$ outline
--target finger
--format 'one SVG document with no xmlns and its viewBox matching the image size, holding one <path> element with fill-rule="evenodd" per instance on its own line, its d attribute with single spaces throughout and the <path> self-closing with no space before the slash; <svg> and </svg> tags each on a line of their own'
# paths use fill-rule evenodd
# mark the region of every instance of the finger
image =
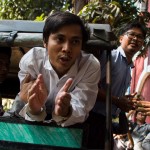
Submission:
<svg viewBox="0 0 150 150">
<path fill-rule="evenodd" d="M 62 92 L 59 96 L 57 100 L 56 99 L 56 104 L 61 105 L 68 105 L 66 106 L 70 105 L 71 97 L 72 96 L 68 93 L 64 92 Z"/>
<path fill-rule="evenodd" d="M 36 81 L 37 83 L 38 81 L 41 89 L 45 89 L 45 85 L 44 80 L 42 74 L 39 74 Z"/>
<path fill-rule="evenodd" d="M 145 113 L 146 116 L 150 116 L 150 111 L 148 112 Z"/>
<path fill-rule="evenodd" d="M 21 83 L 20 85 L 21 89 L 22 89 L 22 88 L 25 83 L 29 83 L 31 79 L 31 78 L 30 74 L 27 74 L 24 79 Z"/>
<path fill-rule="evenodd" d="M 150 102 L 148 101 L 140 101 L 142 105 L 149 107 L 150 107 Z"/>
<path fill-rule="evenodd" d="M 73 79 L 71 78 L 69 78 L 64 85 L 60 90 L 60 92 L 67 92 L 71 85 L 73 81 Z"/>
<path fill-rule="evenodd" d="M 41 80 L 39 81 L 44 82 L 42 74 L 39 74 L 37 78 L 37 80 Z"/>
<path fill-rule="evenodd" d="M 141 107 L 139 106 L 141 106 L 145 107 L 150 108 L 150 102 L 144 101 L 139 101 L 138 103 L 137 101 L 137 106 Z"/>
<path fill-rule="evenodd" d="M 39 113 L 42 106 L 43 106 L 42 103 L 37 102 L 37 95 L 38 94 L 34 93 L 29 97 L 28 104 L 29 102 L 29 107 L 31 110 L 33 114 L 35 114 Z"/>
<path fill-rule="evenodd" d="M 150 109 L 150 106 L 149 106 L 145 104 L 140 105 L 145 108 L 146 108 Z"/>
<path fill-rule="evenodd" d="M 136 93 L 136 94 L 133 98 L 133 99 L 140 100 L 144 100 L 144 98 L 140 93 Z"/>
<path fill-rule="evenodd" d="M 136 111 L 145 112 L 147 111 L 142 107 L 138 107 L 136 110 Z"/>
<path fill-rule="evenodd" d="M 36 80 L 29 89 L 28 92 L 28 94 L 29 96 L 33 94 L 34 93 L 38 92 L 39 81 Z"/>
<path fill-rule="evenodd" d="M 71 96 L 70 94 L 67 94 L 64 98 L 60 99 L 63 106 L 68 106 L 66 107 L 70 106 Z"/>
<path fill-rule="evenodd" d="M 24 84 L 30 82 L 31 78 L 31 75 L 29 74 L 27 74 L 22 82 L 22 84 Z"/>
<path fill-rule="evenodd" d="M 134 99 L 137 93 L 136 91 L 135 93 L 129 94 L 131 95 L 126 95 L 126 97 L 130 100 Z"/>
<path fill-rule="evenodd" d="M 62 110 L 60 105 L 55 105 L 55 108 L 54 113 L 59 116 L 60 116 L 61 113 L 62 115 Z"/>
<path fill-rule="evenodd" d="M 137 92 L 135 92 L 131 94 L 131 96 L 132 98 L 136 96 L 134 95 L 137 95 Z"/>
<path fill-rule="evenodd" d="M 57 104 L 56 106 L 55 104 L 55 110 L 54 111 L 56 115 L 62 116 L 66 116 L 67 115 L 69 111 L 69 106 L 71 105 L 68 106 L 64 105 L 60 104 L 62 105 Z"/>
<path fill-rule="evenodd" d="M 134 96 L 138 93 L 136 92 L 135 92 L 130 95 Z"/>
<path fill-rule="evenodd" d="M 146 112 L 150 112 L 150 108 L 146 108 L 142 106 L 140 107 L 138 107 L 137 110 L 139 111 Z"/>
<path fill-rule="evenodd" d="M 68 107 L 69 109 L 70 103 L 66 102 L 68 103 L 63 103 L 59 101 L 56 105 L 56 106 L 61 108 L 62 110 L 66 110 Z"/>
</svg>

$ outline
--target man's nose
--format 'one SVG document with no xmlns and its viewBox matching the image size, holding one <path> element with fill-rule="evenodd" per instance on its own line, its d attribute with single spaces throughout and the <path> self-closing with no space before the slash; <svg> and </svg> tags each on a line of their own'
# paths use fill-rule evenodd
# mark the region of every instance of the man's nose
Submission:
<svg viewBox="0 0 150 150">
<path fill-rule="evenodd" d="M 65 42 L 63 45 L 63 49 L 62 50 L 66 52 L 70 52 L 69 53 L 71 52 L 71 48 L 72 46 L 70 42 Z"/>
<path fill-rule="evenodd" d="M 132 38 L 138 40 L 138 36 L 136 35 L 134 35 L 134 38 Z"/>
</svg>

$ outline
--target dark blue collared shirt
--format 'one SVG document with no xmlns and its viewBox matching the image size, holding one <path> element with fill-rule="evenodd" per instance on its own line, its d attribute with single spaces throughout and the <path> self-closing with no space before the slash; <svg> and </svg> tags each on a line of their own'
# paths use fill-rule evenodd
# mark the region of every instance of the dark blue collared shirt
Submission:
<svg viewBox="0 0 150 150">
<path fill-rule="evenodd" d="M 111 87 L 113 97 L 114 96 L 121 97 L 119 96 L 124 96 L 130 84 L 131 78 L 131 68 L 133 67 L 133 63 L 128 64 L 126 56 L 124 52 L 124 51 L 120 45 L 116 50 L 112 50 L 111 53 L 111 78 L 112 82 Z M 104 51 L 99 60 L 100 60 L 101 66 L 101 77 L 99 87 L 100 88 L 104 89 L 106 92 L 106 61 L 107 63 L 106 56 L 106 51 Z M 105 115 L 106 109 L 106 103 L 102 103 L 104 102 L 97 101 L 93 109 L 93 111 L 100 114 Z M 115 115 L 116 113 L 117 107 L 114 105 L 112 105 L 112 114 Z"/>
</svg>

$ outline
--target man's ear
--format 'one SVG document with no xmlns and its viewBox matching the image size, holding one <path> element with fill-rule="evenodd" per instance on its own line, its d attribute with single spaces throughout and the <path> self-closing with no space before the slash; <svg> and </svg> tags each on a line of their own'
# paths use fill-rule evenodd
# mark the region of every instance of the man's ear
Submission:
<svg viewBox="0 0 150 150">
<path fill-rule="evenodd" d="M 47 43 L 43 42 L 44 47 L 46 48 L 46 44 Z"/>
<path fill-rule="evenodd" d="M 119 41 L 121 44 L 123 37 L 123 35 L 119 36 Z"/>
</svg>

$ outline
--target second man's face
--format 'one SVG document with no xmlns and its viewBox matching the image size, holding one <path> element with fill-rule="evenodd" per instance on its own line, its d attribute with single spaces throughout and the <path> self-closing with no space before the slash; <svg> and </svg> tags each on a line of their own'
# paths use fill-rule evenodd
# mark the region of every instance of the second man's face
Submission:
<svg viewBox="0 0 150 150">
<path fill-rule="evenodd" d="M 120 37 L 120 42 L 122 47 L 125 51 L 125 53 L 129 53 L 127 54 L 133 56 L 137 51 L 141 50 L 141 48 L 144 42 L 144 39 L 142 31 L 138 28 L 133 28 L 129 30 L 128 30 L 125 34 Z"/>
<path fill-rule="evenodd" d="M 44 46 L 47 48 L 49 56 L 50 62 L 54 69 L 57 73 L 59 77 L 63 76 L 71 67 L 75 62 L 77 58 L 80 54 L 82 46 L 82 34 L 81 29 L 79 25 L 68 25 L 62 27 L 54 33 L 49 35 L 48 44 Z"/>
</svg>

